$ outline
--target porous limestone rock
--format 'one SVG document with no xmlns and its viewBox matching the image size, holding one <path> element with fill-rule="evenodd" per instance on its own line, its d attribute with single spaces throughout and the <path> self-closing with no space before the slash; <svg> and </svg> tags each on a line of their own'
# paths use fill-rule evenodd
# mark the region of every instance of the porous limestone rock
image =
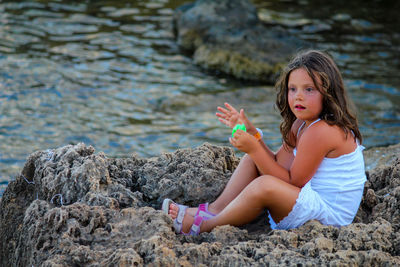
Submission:
<svg viewBox="0 0 400 267">
<path fill-rule="evenodd" d="M 168 266 L 300 266 L 400 266 L 400 159 L 394 159 L 390 165 L 381 165 L 367 172 L 368 180 L 365 185 L 364 196 L 354 223 L 343 227 L 325 226 L 313 220 L 294 230 L 271 230 L 264 216 L 258 221 L 240 228 L 226 225 L 195 237 L 175 234 L 169 217 L 159 210 L 162 198 L 169 197 L 183 204 L 196 205 L 201 202 L 213 200 L 218 196 L 239 162 L 231 148 L 214 146 L 206 144 L 193 149 L 185 149 L 147 159 L 134 156 L 127 158 L 109 158 L 101 152 L 95 154 L 94 147 L 77 144 L 31 154 L 16 181 L 10 182 L 0 202 L 0 266 L 138 266 L 145 265 Z"/>
</svg>

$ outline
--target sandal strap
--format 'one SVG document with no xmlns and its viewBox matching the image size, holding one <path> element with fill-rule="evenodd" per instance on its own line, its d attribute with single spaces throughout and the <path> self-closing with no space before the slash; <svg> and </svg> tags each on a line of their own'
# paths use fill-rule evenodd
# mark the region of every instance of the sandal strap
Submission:
<svg viewBox="0 0 400 267">
<path fill-rule="evenodd" d="M 216 216 L 216 214 L 211 213 L 208 209 L 209 203 L 204 203 L 200 204 L 196 213 L 195 216 L 200 216 L 204 217 L 205 220 L 207 220 L 211 218 Z"/>
<path fill-rule="evenodd" d="M 176 233 L 182 233 L 182 223 L 185 215 L 186 209 L 189 207 L 187 206 L 178 204 L 179 209 L 177 218 L 173 221 L 174 228 Z"/>
<path fill-rule="evenodd" d="M 189 207 L 187 206 L 178 204 L 179 211 L 176 219 L 178 223 L 182 224 L 185 214 L 186 210 Z"/>
<path fill-rule="evenodd" d="M 199 235 L 200 231 L 200 227 L 202 223 L 205 218 L 201 216 L 195 216 L 194 219 L 194 221 L 190 230 L 189 235 L 195 236 Z"/>
</svg>

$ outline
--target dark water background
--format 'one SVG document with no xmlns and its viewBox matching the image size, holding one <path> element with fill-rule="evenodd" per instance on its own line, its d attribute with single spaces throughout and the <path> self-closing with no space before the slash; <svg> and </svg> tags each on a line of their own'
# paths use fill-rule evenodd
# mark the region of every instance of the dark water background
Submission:
<svg viewBox="0 0 400 267">
<path fill-rule="evenodd" d="M 179 148 L 195 147 L 205 142 L 227 146 L 230 132 L 215 119 L 215 107 L 227 101 L 246 109 L 248 115 L 264 132 L 266 142 L 275 150 L 281 141 L 278 127 L 280 118 L 274 108 L 275 94 L 271 86 L 253 85 L 204 71 L 194 65 L 190 57 L 181 53 L 174 40 L 172 32 L 172 15 L 175 8 L 188 1 L 157 0 L 141 1 L 64 1 L 0 1 L 0 193 L 21 169 L 28 155 L 33 152 L 81 142 L 94 146 L 97 151 L 103 151 L 110 157 L 127 157 L 133 153 L 146 157 L 174 151 Z M 361 129 L 366 147 L 394 144 L 400 142 L 400 38 L 399 1 L 282 1 L 253 1 L 259 9 L 260 18 L 270 24 L 281 24 L 293 34 L 317 43 L 333 55 L 343 73 L 347 87 L 358 109 Z"/>
</svg>

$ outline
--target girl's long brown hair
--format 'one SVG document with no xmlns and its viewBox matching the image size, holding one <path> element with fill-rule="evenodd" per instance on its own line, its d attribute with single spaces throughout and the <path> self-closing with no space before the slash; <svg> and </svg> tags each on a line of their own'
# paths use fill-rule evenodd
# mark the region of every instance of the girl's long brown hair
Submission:
<svg viewBox="0 0 400 267">
<path fill-rule="evenodd" d="M 294 148 L 296 138 L 291 130 L 293 124 L 296 118 L 290 108 L 288 101 L 288 82 L 290 74 L 293 70 L 301 68 L 305 69 L 312 79 L 317 89 L 323 95 L 323 109 L 319 117 L 330 125 L 336 125 L 342 128 L 346 134 L 352 131 L 361 144 L 363 138 L 358 128 L 358 124 L 354 109 L 354 106 L 345 89 L 342 77 L 337 66 L 331 57 L 327 54 L 323 52 L 315 50 L 309 50 L 300 53 L 294 57 L 281 74 L 275 86 L 278 92 L 277 97 L 276 104 L 283 119 L 280 125 L 280 129 L 284 142 L 289 146 Z M 321 84 L 317 82 L 317 76 L 320 78 Z"/>
</svg>

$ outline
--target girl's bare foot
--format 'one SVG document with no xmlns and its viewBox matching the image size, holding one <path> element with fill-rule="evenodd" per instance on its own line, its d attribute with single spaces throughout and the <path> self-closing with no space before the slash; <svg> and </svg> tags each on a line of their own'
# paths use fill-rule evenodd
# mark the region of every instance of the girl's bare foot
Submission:
<svg viewBox="0 0 400 267">
<path fill-rule="evenodd" d="M 194 217 L 196 210 L 195 208 L 188 208 L 185 213 L 182 223 L 182 229 L 181 231 L 185 233 L 189 233 L 191 227 L 194 221 Z M 172 219 L 176 219 L 176 218 L 178 215 L 179 211 L 179 207 L 173 203 L 171 203 L 169 207 L 169 209 L 168 213 L 171 217 Z M 190 213 L 190 210 L 194 211 L 193 217 Z"/>
<path fill-rule="evenodd" d="M 169 209 L 168 213 L 172 219 L 176 219 L 177 215 L 178 217 L 179 208 L 178 206 L 172 203 L 171 203 L 169 207 Z"/>
</svg>

